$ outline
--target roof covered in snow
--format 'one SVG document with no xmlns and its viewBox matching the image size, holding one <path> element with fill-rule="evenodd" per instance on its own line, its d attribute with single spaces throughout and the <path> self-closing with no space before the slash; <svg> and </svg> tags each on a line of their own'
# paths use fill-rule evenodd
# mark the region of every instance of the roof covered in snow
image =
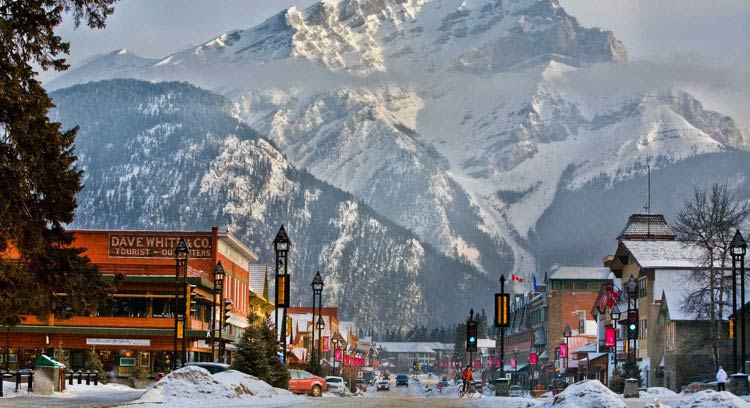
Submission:
<svg viewBox="0 0 750 408">
<path fill-rule="evenodd" d="M 555 264 L 550 269 L 548 272 L 548 280 L 584 280 L 588 281 L 597 280 L 605 281 L 614 279 L 614 276 L 609 268 L 605 267 L 594 267 L 572 266 L 562 266 Z"/>
<path fill-rule="evenodd" d="M 395 342 L 385 341 L 378 343 L 378 348 L 381 348 L 390 353 L 418 353 L 435 354 L 438 352 L 433 348 L 429 346 L 439 344 L 443 343 L 423 342 L 404 342 L 394 341 Z"/>
<path fill-rule="evenodd" d="M 621 244 L 633 257 L 638 264 L 643 268 L 653 269 L 674 268 L 695 268 L 703 266 L 701 260 L 703 254 L 701 249 L 694 245 L 685 241 L 623 240 Z"/>
<path fill-rule="evenodd" d="M 268 265 L 261 265 L 251 264 L 250 269 L 250 276 L 249 285 L 251 291 L 264 297 L 264 288 L 269 268 Z"/>
</svg>

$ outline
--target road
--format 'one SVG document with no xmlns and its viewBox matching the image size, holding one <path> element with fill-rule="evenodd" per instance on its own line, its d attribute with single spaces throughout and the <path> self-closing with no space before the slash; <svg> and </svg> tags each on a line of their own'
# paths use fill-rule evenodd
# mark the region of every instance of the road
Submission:
<svg viewBox="0 0 750 408">
<path fill-rule="evenodd" d="M 410 381 L 409 387 L 394 387 L 395 383 L 391 382 L 391 391 L 375 391 L 371 390 L 362 396 L 343 398 L 309 398 L 309 402 L 298 406 L 300 407 L 309 408 L 341 408 L 345 407 L 370 408 L 433 407 L 441 408 L 456 407 L 474 407 L 470 399 L 460 399 L 456 397 L 440 395 L 437 397 L 426 397 L 424 388 L 417 385 Z"/>
</svg>

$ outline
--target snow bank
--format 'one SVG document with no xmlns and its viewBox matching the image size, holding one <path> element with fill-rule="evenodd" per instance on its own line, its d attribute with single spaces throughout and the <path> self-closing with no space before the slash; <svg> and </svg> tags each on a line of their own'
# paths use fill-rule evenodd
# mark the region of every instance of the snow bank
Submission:
<svg viewBox="0 0 750 408">
<path fill-rule="evenodd" d="M 704 390 L 706 391 L 701 391 L 682 399 L 679 404 L 674 407 L 677 408 L 750 408 L 750 403 L 747 402 L 731 393 L 726 391 L 718 392 L 711 390 Z"/>
<path fill-rule="evenodd" d="M 561 393 L 553 396 L 548 400 L 537 407 L 547 407 L 588 408 L 596 408 L 600 407 L 615 408 L 627 408 L 625 402 L 616 394 L 610 390 L 597 380 L 585 380 L 569 386 Z"/>
<path fill-rule="evenodd" d="M 292 395 L 289 391 L 275 388 L 252 376 L 234 370 L 230 370 L 212 375 L 205 369 L 193 366 L 187 366 L 169 374 L 151 387 L 137 400 L 132 402 L 140 407 L 159 406 L 172 406 L 191 407 L 195 406 L 208 407 L 220 406 L 224 407 L 235 406 L 279 406 L 302 401 L 302 397 Z"/>
</svg>

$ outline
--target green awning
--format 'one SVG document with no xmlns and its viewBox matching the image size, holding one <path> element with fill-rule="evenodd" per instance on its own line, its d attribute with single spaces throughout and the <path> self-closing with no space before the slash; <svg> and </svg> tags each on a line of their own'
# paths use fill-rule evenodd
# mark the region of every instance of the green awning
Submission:
<svg viewBox="0 0 750 408">
<path fill-rule="evenodd" d="M 41 354 L 36 358 L 35 363 L 34 362 L 35 367 L 59 367 L 63 366 L 62 364 L 45 355 Z"/>
</svg>

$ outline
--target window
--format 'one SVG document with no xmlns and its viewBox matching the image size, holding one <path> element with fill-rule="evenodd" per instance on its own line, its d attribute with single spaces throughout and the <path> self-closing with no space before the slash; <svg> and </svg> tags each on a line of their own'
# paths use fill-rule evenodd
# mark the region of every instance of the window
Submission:
<svg viewBox="0 0 750 408">
<path fill-rule="evenodd" d="M 574 288 L 578 290 L 586 290 L 587 288 L 587 282 L 583 281 L 575 281 L 574 284 Z"/>
<path fill-rule="evenodd" d="M 639 338 L 641 339 L 645 339 L 647 335 L 647 320 L 645 319 L 641 319 L 640 324 L 640 331 Z"/>
<path fill-rule="evenodd" d="M 647 276 L 643 276 L 638 279 L 638 298 L 642 298 L 647 296 Z"/>
</svg>

